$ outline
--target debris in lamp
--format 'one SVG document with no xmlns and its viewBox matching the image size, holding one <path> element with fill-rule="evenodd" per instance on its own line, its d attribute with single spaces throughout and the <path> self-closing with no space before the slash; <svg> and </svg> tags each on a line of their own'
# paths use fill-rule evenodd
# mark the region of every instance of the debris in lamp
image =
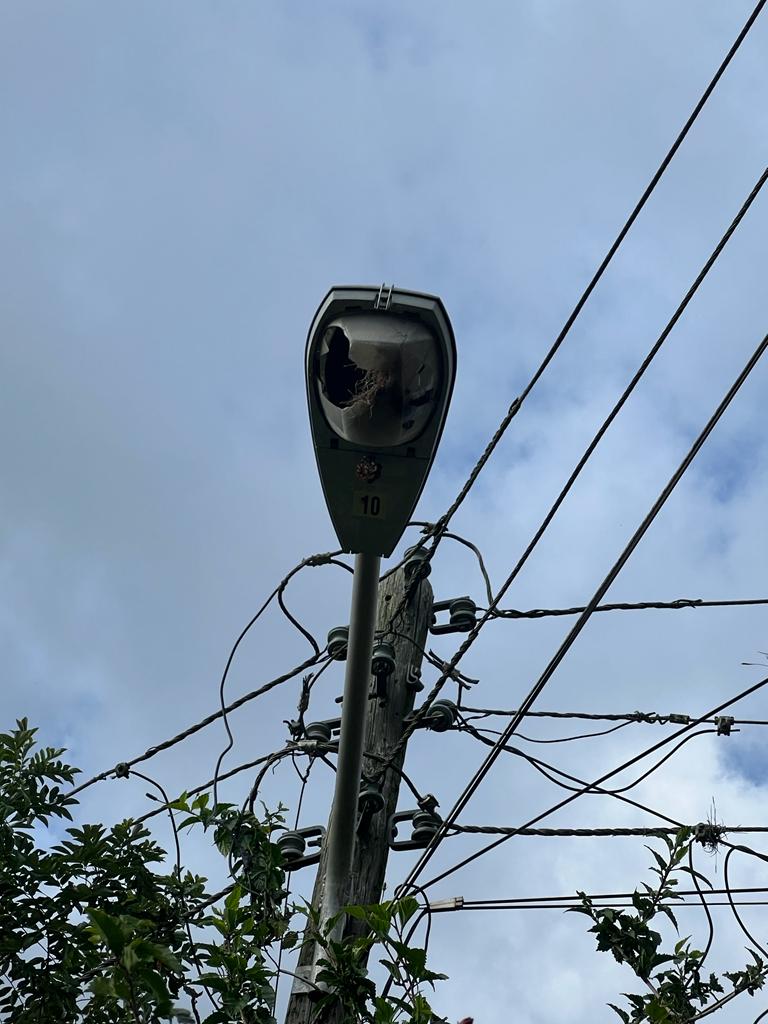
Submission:
<svg viewBox="0 0 768 1024">
<path fill-rule="evenodd" d="M 360 446 L 392 447 L 413 441 L 426 427 L 437 404 L 441 371 L 441 359 L 434 336 L 420 321 L 404 317 L 394 317 L 354 312 L 338 318 L 327 326 L 319 346 L 315 371 L 320 402 L 331 429 L 342 438 Z"/>
<path fill-rule="evenodd" d="M 355 474 L 358 479 L 365 483 L 371 483 L 378 479 L 381 474 L 382 468 L 381 464 L 371 457 L 365 455 L 360 461 L 355 468 Z"/>
<path fill-rule="evenodd" d="M 376 369 L 369 369 L 364 372 L 361 378 L 357 381 L 354 392 L 346 402 L 342 403 L 341 407 L 350 409 L 363 408 L 367 410 L 368 414 L 372 416 L 372 410 L 378 396 L 384 393 L 387 389 L 392 387 L 393 381 L 393 374 Z"/>
</svg>

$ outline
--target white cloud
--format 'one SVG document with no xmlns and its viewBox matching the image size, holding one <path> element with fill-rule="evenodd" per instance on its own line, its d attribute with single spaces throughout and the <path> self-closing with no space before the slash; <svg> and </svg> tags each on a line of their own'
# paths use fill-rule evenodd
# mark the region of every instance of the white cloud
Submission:
<svg viewBox="0 0 768 1024">
<path fill-rule="evenodd" d="M 418 515 L 435 520 L 451 500 L 506 408 L 533 371 L 744 19 L 749 6 L 700 3 L 492 4 L 478 14 L 455 2 L 363 11 L 356 5 L 78 5 L 64 10 L 41 0 L 0 14 L 3 160 L 0 306 L 3 458 L 0 515 L 0 626 L 5 654 L 4 718 L 30 713 L 47 742 L 66 742 L 87 774 L 134 754 L 215 709 L 218 678 L 231 641 L 275 582 L 305 554 L 334 547 L 310 452 L 302 379 L 303 339 L 316 302 L 335 280 L 385 280 L 441 293 L 455 322 L 460 374 L 448 427 Z M 584 448 L 756 180 L 764 162 L 766 24 L 759 21 L 561 350 L 513 424 L 454 522 L 457 530 L 480 542 L 496 584 L 505 578 Z M 586 602 L 763 333 L 766 200 L 760 197 L 503 602 L 516 608 Z M 758 597 L 765 594 L 766 532 L 765 366 L 760 366 L 610 592 L 609 600 Z M 702 712 L 758 677 L 740 664 L 765 645 L 765 614 L 760 608 L 596 615 L 541 697 L 539 707 L 568 710 Z M 437 1001 L 450 1015 L 534 1023 L 593 1020 L 632 981 L 594 948 L 580 917 L 533 912 L 444 915 L 434 925 L 433 962 L 451 975 Z M 541 895 L 590 887 L 631 889 L 646 868 L 646 853 L 635 839 L 519 839 L 437 886 L 437 895 Z M 706 816 L 712 798 L 726 823 L 759 824 L 766 794 L 758 769 L 759 726 L 738 735 L 695 739 L 637 791 L 638 798 L 688 822 Z M 481 706 L 516 707 L 570 626 L 570 620 L 492 622 L 465 660 L 465 671 L 483 680 L 470 699 Z M 504 757 L 464 813 L 469 823 L 520 824 L 559 795 L 518 758 Z M 417 733 L 409 750 L 409 772 L 447 808 L 485 752 L 466 737 Z M 244 646 L 227 687 L 233 698 L 304 657 L 305 645 L 271 613 Z M 633 725 L 607 738 L 531 750 L 576 775 L 590 779 L 665 734 L 663 726 Z M 232 765 L 282 745 L 297 696 L 289 684 L 233 717 Z M 319 636 L 347 619 L 348 581 L 337 569 L 313 569 L 290 586 L 289 601 Z M 225 738 L 218 724 L 150 763 L 172 791 L 207 779 Z M 432 576 L 438 597 L 483 593 L 469 553 L 445 541 Z M 109 818 L 145 810 L 144 786 L 128 781 L 93 788 L 84 800 L 88 815 Z M 553 817 L 551 824 L 649 824 L 619 802 L 592 797 Z M 716 956 L 732 967 L 744 942 L 720 908 Z M 294 802 L 297 783 L 286 765 L 266 782 L 266 798 Z M 324 820 L 331 783 L 318 777 L 310 788 L 306 819 Z M 330 715 L 342 678 L 329 672 L 318 687 L 316 714 Z M 454 839 L 435 858 L 435 872 L 475 847 L 475 840 Z M 766 718 L 766 697 L 755 697 L 732 713 Z M 734 857 L 734 874 L 759 885 L 760 869 Z M 525 723 L 532 736 L 559 735 L 555 723 Z M 722 1012 L 723 1023 L 745 1020 L 743 1004 Z M 395 883 L 411 860 L 401 854 L 390 865 Z M 199 843 L 189 854 L 215 869 Z M 450 639 L 433 642 L 446 657 L 454 650 Z M 226 789 L 242 796 L 247 775 Z"/>
</svg>

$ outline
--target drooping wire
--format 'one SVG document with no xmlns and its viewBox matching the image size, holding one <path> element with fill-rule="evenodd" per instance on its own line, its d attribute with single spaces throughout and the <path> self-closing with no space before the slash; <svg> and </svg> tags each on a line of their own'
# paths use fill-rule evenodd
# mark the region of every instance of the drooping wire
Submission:
<svg viewBox="0 0 768 1024">
<path fill-rule="evenodd" d="M 319 660 L 321 656 L 321 650 L 315 638 L 298 621 L 288 610 L 283 599 L 283 594 L 290 580 L 306 567 L 331 564 L 339 565 L 348 570 L 351 568 L 336 558 L 342 551 L 338 550 L 333 552 L 312 555 L 298 563 L 281 581 L 242 630 L 233 645 L 228 655 L 219 685 L 219 699 L 222 719 L 227 736 L 227 744 L 219 754 L 214 772 L 213 796 L 215 805 L 218 801 L 218 777 L 223 760 L 234 745 L 234 739 L 228 720 L 228 713 L 224 698 L 224 691 L 229 671 L 236 653 L 241 643 L 271 602 L 276 596 L 281 610 L 291 623 L 308 641 L 313 649 L 315 658 Z"/>
<path fill-rule="evenodd" d="M 752 944 L 768 961 L 768 951 L 762 944 L 758 942 L 747 928 L 737 910 L 732 898 L 731 890 L 729 881 L 728 870 L 730 858 L 735 851 L 741 849 L 739 846 L 735 846 L 728 850 L 724 860 L 723 871 L 726 894 L 731 905 L 732 912 L 741 930 Z"/>
<path fill-rule="evenodd" d="M 564 798 L 527 821 L 521 827 L 532 827 L 586 793 L 593 791 L 604 783 L 660 749 L 674 742 L 690 731 L 727 708 L 757 692 L 768 684 L 768 676 L 713 708 L 699 718 L 695 719 L 675 732 L 618 765 L 578 791 Z M 425 890 L 459 870 L 509 840 L 512 836 L 503 836 L 473 853 L 421 885 Z M 410 882 L 409 878 L 399 889 L 405 890 Z M 768 862 L 768 857 L 752 852 Z"/>
<path fill-rule="evenodd" d="M 73 796 L 99 782 L 113 777 L 126 767 L 131 769 L 135 765 L 155 757 L 158 753 L 169 749 L 222 718 L 222 710 L 218 710 L 190 726 L 181 732 L 149 748 L 141 754 L 129 761 L 119 763 L 113 767 L 96 775 L 69 791 L 66 796 Z M 276 687 L 288 681 L 316 664 L 318 659 L 314 655 L 297 666 L 228 704 L 225 710 L 226 714 L 261 696 Z"/>
<path fill-rule="evenodd" d="M 466 547 L 473 552 L 477 560 L 479 569 L 482 577 L 487 598 L 490 604 L 493 600 L 493 590 L 488 571 L 482 554 L 479 548 L 472 542 L 466 538 L 454 532 L 443 531 L 440 536 L 445 539 L 451 539 Z M 425 534 L 429 537 L 435 532 L 436 524 L 423 521 L 412 521 L 407 525 L 422 527 Z"/>
<path fill-rule="evenodd" d="M 622 787 L 614 789 L 600 789 L 594 791 L 603 795 L 617 796 L 630 790 L 638 785 L 654 773 L 687 743 L 691 740 L 700 736 L 710 734 L 717 734 L 715 729 L 702 729 L 685 737 L 650 768 L 632 782 Z M 563 788 L 575 792 L 582 791 L 551 778 L 544 769 L 554 772 L 577 783 L 577 787 L 587 785 L 582 780 L 578 780 L 564 772 L 519 749 L 508 744 L 503 744 L 503 751 L 519 756 L 528 761 L 551 781 Z M 483 736 L 476 729 L 465 723 L 465 728 L 459 731 L 466 731 L 476 739 L 488 746 L 495 747 L 495 742 Z"/>
<path fill-rule="evenodd" d="M 603 795 L 612 797 L 626 804 L 667 822 L 677 829 L 683 827 L 683 823 L 651 807 L 626 796 L 620 791 L 604 788 L 596 785 L 592 786 L 584 780 L 510 745 L 504 745 L 504 751 L 519 757 L 526 761 L 549 781 L 555 785 L 572 793 L 588 795 Z M 572 786 L 553 776 L 559 776 L 576 785 Z M 476 736 L 481 742 L 490 743 L 481 736 Z"/>
<path fill-rule="evenodd" d="M 516 737 L 530 743 L 539 744 L 557 744 L 598 737 L 611 734 L 625 728 L 633 723 L 630 721 L 623 721 L 606 729 L 564 737 L 548 738 L 539 738 L 531 737 L 516 731 Z M 477 728 L 475 731 L 488 734 L 502 735 L 501 731 L 485 728 Z M 469 721 L 464 718 L 466 724 Z"/>
<path fill-rule="evenodd" d="M 710 910 L 699 882 L 699 873 L 695 870 L 693 860 L 693 844 L 690 843 L 688 850 L 689 871 L 702 906 L 705 911 L 708 925 L 708 938 L 707 943 L 701 957 L 698 962 L 697 969 L 699 970 L 703 967 L 711 948 L 714 937 L 714 925 Z"/>
<path fill-rule="evenodd" d="M 219 781 L 220 783 L 236 775 L 259 766 L 274 756 L 275 751 L 253 760 L 246 762 L 235 767 L 226 772 L 219 775 Z M 212 777 L 210 780 L 186 791 L 187 796 L 193 796 L 211 789 L 214 781 Z M 166 810 L 166 806 L 162 805 L 133 820 L 137 823 L 141 823 L 153 817 L 162 813 Z"/>
<path fill-rule="evenodd" d="M 311 758 L 305 772 L 301 772 L 295 758 L 292 758 L 294 767 L 300 779 L 300 787 L 294 819 L 294 831 L 299 830 L 303 802 L 310 774 L 315 761 Z M 276 967 L 277 971 L 274 994 L 274 1007 L 276 1013 L 277 999 L 282 968 L 283 950 L 282 941 L 279 946 Z M 283 918 L 287 913 L 288 903 L 290 896 L 290 885 L 292 873 L 289 867 L 286 873 L 285 884 L 286 891 L 283 908 Z"/>
<path fill-rule="evenodd" d="M 668 482 L 664 487 L 648 513 L 634 533 L 596 591 L 586 608 L 561 644 L 522 704 L 521 711 L 507 726 L 497 742 L 497 748 L 490 751 L 455 803 L 446 820 L 447 825 L 453 824 L 495 762 L 503 745 L 512 736 L 522 720 L 524 713 L 529 710 L 552 676 L 590 618 L 593 610 L 600 602 L 661 510 L 688 468 L 768 347 L 768 334 L 757 347 Z M 433 838 L 412 870 L 408 880 L 415 879 L 434 853 L 446 828 L 446 823 Z M 469 636 L 477 635 L 478 627 Z M 470 646 L 465 642 L 460 649 Z M 763 177 L 768 178 L 768 168 Z"/>
<path fill-rule="evenodd" d="M 174 814 L 166 791 L 161 783 L 149 776 L 132 768 L 130 773 L 155 788 L 161 795 L 163 803 L 160 810 L 167 810 L 174 840 L 176 857 L 175 870 L 178 887 L 176 903 L 181 911 L 185 930 L 190 947 L 190 951 L 201 980 L 204 972 L 191 931 L 189 910 L 183 893 L 181 873 L 182 869 L 180 840 Z M 221 1011 L 220 1006 L 204 981 L 199 981 L 215 1011 Z"/>
</svg>

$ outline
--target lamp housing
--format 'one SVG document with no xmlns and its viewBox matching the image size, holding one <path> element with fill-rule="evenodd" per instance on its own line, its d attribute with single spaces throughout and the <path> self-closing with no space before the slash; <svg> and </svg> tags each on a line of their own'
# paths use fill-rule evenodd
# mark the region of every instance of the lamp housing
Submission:
<svg viewBox="0 0 768 1024">
<path fill-rule="evenodd" d="M 309 331 L 306 353 L 306 379 L 310 421 L 319 474 L 331 519 L 342 548 L 348 552 L 390 555 L 410 519 L 429 472 L 443 429 L 455 379 L 456 347 L 451 324 L 440 298 L 422 293 L 375 286 L 343 286 L 331 288 L 316 312 Z"/>
</svg>

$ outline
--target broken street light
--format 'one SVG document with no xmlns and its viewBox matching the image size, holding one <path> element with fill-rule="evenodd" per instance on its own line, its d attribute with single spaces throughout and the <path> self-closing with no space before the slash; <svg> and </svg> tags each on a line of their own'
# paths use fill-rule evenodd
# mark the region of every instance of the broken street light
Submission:
<svg viewBox="0 0 768 1024">
<path fill-rule="evenodd" d="M 420 293 L 373 287 L 336 287 L 327 294 L 315 316 L 308 337 L 306 371 L 310 418 L 319 472 L 330 515 L 343 550 L 389 556 L 401 536 L 424 486 L 443 428 L 455 378 L 456 352 L 452 328 L 440 298 Z"/>
</svg>

